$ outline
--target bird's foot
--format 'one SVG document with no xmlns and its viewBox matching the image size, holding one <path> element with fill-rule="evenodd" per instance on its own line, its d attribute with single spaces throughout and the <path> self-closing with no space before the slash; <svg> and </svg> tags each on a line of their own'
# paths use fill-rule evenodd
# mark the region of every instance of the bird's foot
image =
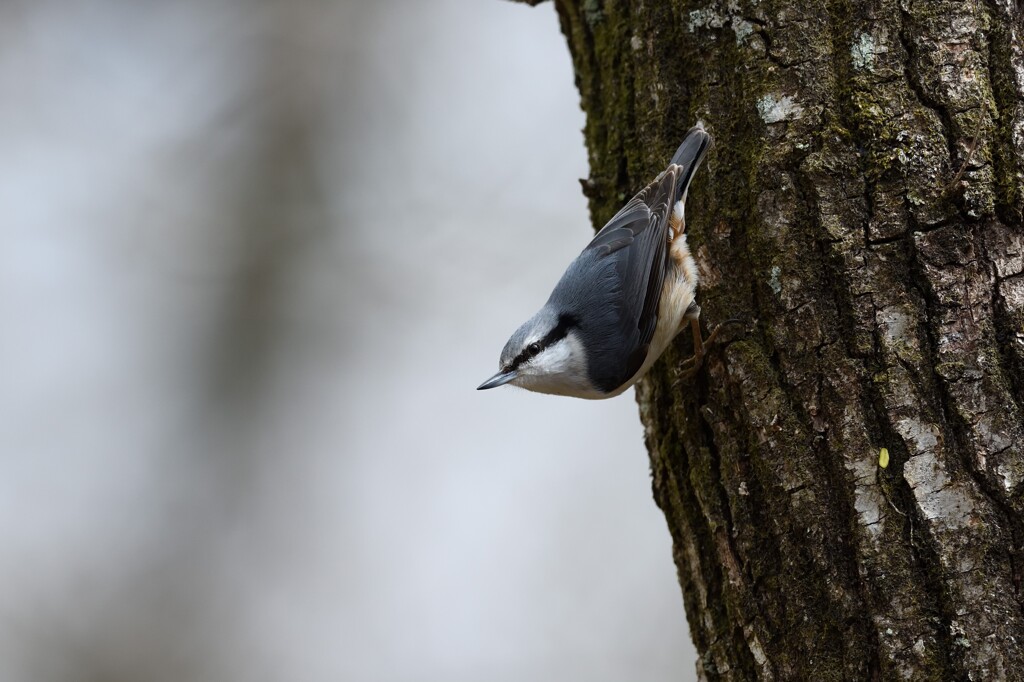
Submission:
<svg viewBox="0 0 1024 682">
<path fill-rule="evenodd" d="M 737 324 L 742 324 L 742 319 L 732 318 L 715 326 L 707 338 L 703 338 L 700 329 L 699 322 L 696 318 L 690 320 L 694 343 L 694 355 L 679 365 L 679 372 L 675 384 L 693 377 L 702 367 L 709 348 L 715 344 L 722 329 L 728 325 Z"/>
</svg>

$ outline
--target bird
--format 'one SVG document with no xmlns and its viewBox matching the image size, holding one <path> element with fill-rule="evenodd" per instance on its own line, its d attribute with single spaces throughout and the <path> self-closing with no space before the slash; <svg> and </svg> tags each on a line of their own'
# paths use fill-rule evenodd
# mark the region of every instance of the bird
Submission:
<svg viewBox="0 0 1024 682">
<path fill-rule="evenodd" d="M 699 121 L 686 135 L 665 169 L 616 213 L 567 268 L 544 305 L 511 336 L 500 354 L 499 371 L 478 386 L 479 391 L 509 384 L 535 392 L 588 399 L 604 399 L 618 396 L 642 378 L 687 323 L 693 334 L 694 356 L 687 362 L 695 372 L 701 364 L 707 346 L 716 339 L 720 325 L 704 340 L 698 323 L 701 310 L 694 299 L 699 281 L 698 269 L 686 240 L 684 212 L 689 184 L 714 141 Z"/>
</svg>

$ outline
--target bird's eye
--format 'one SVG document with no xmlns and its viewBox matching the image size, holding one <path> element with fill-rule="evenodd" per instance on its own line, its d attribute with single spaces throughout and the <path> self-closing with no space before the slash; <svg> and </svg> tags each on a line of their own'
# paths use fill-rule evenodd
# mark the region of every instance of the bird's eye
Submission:
<svg viewBox="0 0 1024 682">
<path fill-rule="evenodd" d="M 541 344 L 538 342 L 533 342 L 527 346 L 527 352 L 531 355 L 537 355 L 541 350 Z"/>
</svg>

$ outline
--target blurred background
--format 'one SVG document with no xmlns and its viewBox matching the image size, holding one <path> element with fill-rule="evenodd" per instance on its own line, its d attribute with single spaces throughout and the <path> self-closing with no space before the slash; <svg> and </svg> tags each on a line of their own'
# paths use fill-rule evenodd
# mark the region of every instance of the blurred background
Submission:
<svg viewBox="0 0 1024 682">
<path fill-rule="evenodd" d="M 0 330 L 0 682 L 692 680 L 693 660 L 665 522 L 653 501 L 641 429 L 632 395 L 597 403 L 535 395 L 509 388 L 478 393 L 509 334 L 543 302 L 563 269 L 593 234 L 577 179 L 588 174 L 571 63 L 551 4 L 532 9 L 499 0 L 257 2 L 252 0 L 122 1 L 6 0 L 0 6 Z"/>
</svg>

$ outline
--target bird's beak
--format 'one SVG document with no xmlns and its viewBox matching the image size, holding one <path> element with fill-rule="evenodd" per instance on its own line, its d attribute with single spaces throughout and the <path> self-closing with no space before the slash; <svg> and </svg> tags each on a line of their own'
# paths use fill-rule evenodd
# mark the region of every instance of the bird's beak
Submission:
<svg viewBox="0 0 1024 682">
<path fill-rule="evenodd" d="M 511 381 L 517 377 L 517 373 L 514 369 L 509 371 L 500 371 L 496 374 L 478 386 L 477 390 L 482 390 L 489 389 L 501 386 Z"/>
</svg>

